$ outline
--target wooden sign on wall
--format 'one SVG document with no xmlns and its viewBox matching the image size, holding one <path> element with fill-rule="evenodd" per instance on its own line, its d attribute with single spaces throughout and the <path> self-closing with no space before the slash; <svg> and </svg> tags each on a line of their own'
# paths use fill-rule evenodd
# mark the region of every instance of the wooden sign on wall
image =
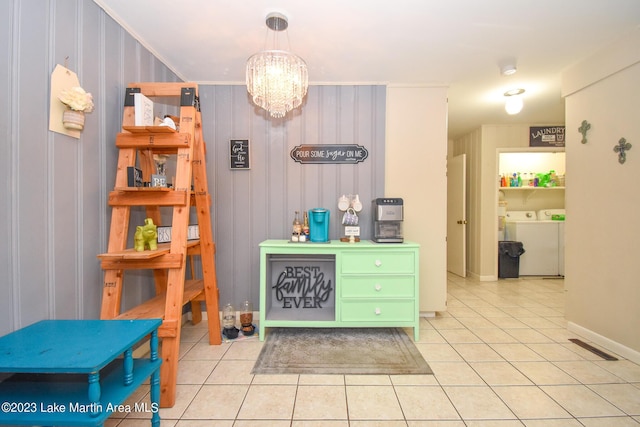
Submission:
<svg viewBox="0 0 640 427">
<path fill-rule="evenodd" d="M 365 147 L 354 144 L 319 144 L 317 145 L 301 145 L 294 147 L 290 153 L 291 158 L 298 163 L 307 164 L 355 164 L 364 161 L 368 156 L 368 152 Z"/>
</svg>

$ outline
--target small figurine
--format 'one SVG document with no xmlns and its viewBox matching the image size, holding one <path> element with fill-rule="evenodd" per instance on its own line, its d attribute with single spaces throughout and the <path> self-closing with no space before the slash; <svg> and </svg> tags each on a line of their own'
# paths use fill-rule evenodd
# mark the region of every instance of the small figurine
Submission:
<svg viewBox="0 0 640 427">
<path fill-rule="evenodd" d="M 145 226 L 137 226 L 136 231 L 134 237 L 134 249 L 137 251 L 144 251 L 147 246 L 151 250 L 157 250 L 157 226 L 153 222 L 152 218 L 145 218 Z"/>
</svg>

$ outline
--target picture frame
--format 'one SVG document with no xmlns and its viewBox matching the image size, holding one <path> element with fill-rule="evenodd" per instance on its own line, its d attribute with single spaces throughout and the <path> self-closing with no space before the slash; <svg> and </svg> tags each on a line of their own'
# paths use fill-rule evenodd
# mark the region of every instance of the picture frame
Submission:
<svg viewBox="0 0 640 427">
<path fill-rule="evenodd" d="M 229 151 L 230 157 L 230 169 L 235 170 L 246 170 L 250 169 L 250 145 L 248 139 L 231 139 L 230 142 Z"/>
</svg>

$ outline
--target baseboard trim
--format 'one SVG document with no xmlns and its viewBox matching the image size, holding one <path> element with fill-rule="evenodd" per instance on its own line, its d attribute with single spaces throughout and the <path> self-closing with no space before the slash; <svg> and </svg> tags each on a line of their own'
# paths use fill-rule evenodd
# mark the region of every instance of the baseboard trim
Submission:
<svg viewBox="0 0 640 427">
<path fill-rule="evenodd" d="M 467 272 L 467 277 L 469 277 L 475 280 L 483 282 L 486 281 L 497 281 L 498 279 L 499 278 L 495 275 L 479 275 L 479 274 L 468 271 Z"/>
<path fill-rule="evenodd" d="M 640 364 L 640 352 L 626 346 L 601 335 L 595 332 L 581 326 L 573 322 L 568 322 L 567 327 L 568 330 L 580 335 L 605 348 L 635 363 Z"/>
</svg>

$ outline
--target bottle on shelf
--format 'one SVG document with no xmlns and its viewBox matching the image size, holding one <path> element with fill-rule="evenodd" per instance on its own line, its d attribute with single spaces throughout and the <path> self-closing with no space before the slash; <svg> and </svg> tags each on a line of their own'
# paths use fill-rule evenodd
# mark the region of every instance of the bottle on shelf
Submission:
<svg viewBox="0 0 640 427">
<path fill-rule="evenodd" d="M 292 231 L 292 236 L 291 240 L 294 242 L 298 242 L 300 241 L 300 237 L 302 233 L 302 225 L 299 218 L 299 211 L 295 211 L 295 217 L 293 222 Z"/>
<path fill-rule="evenodd" d="M 307 211 L 304 211 L 303 220 L 302 234 L 305 236 L 305 240 L 309 240 L 310 228 L 308 213 Z"/>
</svg>

